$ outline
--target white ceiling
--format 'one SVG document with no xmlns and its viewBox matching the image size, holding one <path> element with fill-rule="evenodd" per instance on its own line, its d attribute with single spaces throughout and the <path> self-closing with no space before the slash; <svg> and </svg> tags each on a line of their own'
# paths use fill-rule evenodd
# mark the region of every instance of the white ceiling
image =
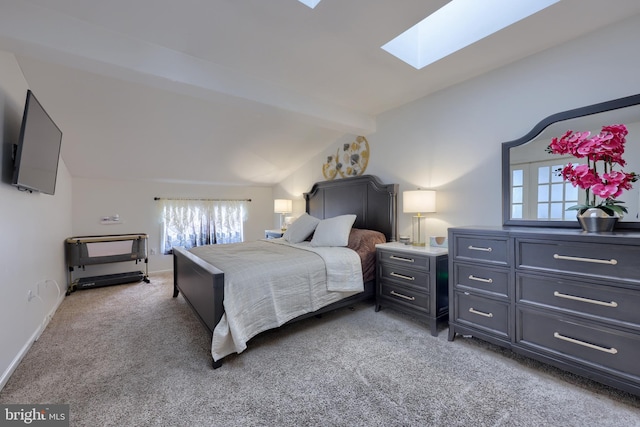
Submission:
<svg viewBox="0 0 640 427">
<path fill-rule="evenodd" d="M 628 17 L 640 13 L 639 0 L 566 0 L 418 71 L 379 47 L 445 4 L 447 0 L 324 0 L 313 10 L 294 0 L 0 0 L 0 49 L 15 53 L 28 84 L 64 133 L 62 156 L 73 177 L 226 184 L 273 185 L 345 135 L 370 135 L 376 131 L 376 115 L 429 94 Z"/>
</svg>

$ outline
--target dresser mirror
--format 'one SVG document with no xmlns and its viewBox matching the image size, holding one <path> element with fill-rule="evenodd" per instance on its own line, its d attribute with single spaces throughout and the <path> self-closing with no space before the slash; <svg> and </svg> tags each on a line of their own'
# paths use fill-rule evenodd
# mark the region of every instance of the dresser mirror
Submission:
<svg viewBox="0 0 640 427">
<path fill-rule="evenodd" d="M 568 163 L 584 163 L 584 159 L 578 159 L 574 157 L 549 154 L 545 150 L 553 137 L 560 137 L 569 130 L 578 132 L 590 131 L 592 135 L 600 133 L 602 126 L 614 124 L 626 124 L 628 131 L 623 158 L 627 163 L 623 171 L 640 173 L 640 94 L 562 112 L 549 116 L 540 122 L 526 135 L 516 140 L 503 143 L 502 150 L 503 224 L 508 225 L 543 227 L 579 227 L 574 210 L 566 211 L 567 207 L 584 202 L 584 191 L 563 182 L 561 177 L 555 171 Z M 629 212 L 618 222 L 617 229 L 640 229 L 640 181 L 634 183 L 632 189 L 624 192 L 620 197 Z"/>
</svg>

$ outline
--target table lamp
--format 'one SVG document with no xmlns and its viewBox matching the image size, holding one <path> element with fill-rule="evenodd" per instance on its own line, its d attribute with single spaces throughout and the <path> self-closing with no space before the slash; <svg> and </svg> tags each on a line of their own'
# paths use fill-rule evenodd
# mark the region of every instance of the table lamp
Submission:
<svg viewBox="0 0 640 427">
<path fill-rule="evenodd" d="M 286 199 L 274 199 L 274 213 L 280 213 L 280 219 L 281 231 L 285 231 L 286 227 L 284 214 L 292 213 L 292 200 Z"/>
<path fill-rule="evenodd" d="M 436 192 L 432 190 L 414 190 L 403 192 L 403 213 L 417 213 L 412 218 L 412 245 L 417 246 L 426 246 L 426 217 L 422 216 L 422 213 L 429 213 L 436 212 Z"/>
</svg>

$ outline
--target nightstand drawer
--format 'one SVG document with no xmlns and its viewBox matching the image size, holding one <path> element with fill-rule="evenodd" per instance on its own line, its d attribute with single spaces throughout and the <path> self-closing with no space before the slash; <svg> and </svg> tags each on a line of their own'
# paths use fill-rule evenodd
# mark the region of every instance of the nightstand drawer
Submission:
<svg viewBox="0 0 640 427">
<path fill-rule="evenodd" d="M 494 294 L 498 296 L 508 297 L 509 293 L 509 271 L 504 269 L 486 267 L 475 265 L 468 265 L 456 263 L 454 269 L 455 287 L 468 288 Z"/>
<path fill-rule="evenodd" d="M 508 238 L 497 238 L 477 237 L 462 235 L 456 235 L 453 247 L 455 250 L 454 256 L 456 260 L 463 259 L 475 261 L 485 262 L 502 265 L 508 265 L 509 259 L 508 242 Z"/>
<path fill-rule="evenodd" d="M 593 366 L 601 366 L 619 371 L 622 376 L 638 381 L 640 377 L 640 365 L 637 361 L 640 344 L 640 337 L 636 334 L 608 328 L 600 325 L 583 322 L 566 317 L 561 318 L 536 310 L 518 310 L 518 328 L 517 340 L 519 344 L 543 349 L 548 352 Z"/>
<path fill-rule="evenodd" d="M 380 296 L 411 307 L 429 314 L 429 295 L 404 286 L 383 282 L 381 285 Z"/>
<path fill-rule="evenodd" d="M 378 261 L 382 263 L 388 263 L 421 270 L 425 271 L 429 271 L 430 267 L 430 259 L 426 256 L 417 255 L 406 252 L 379 250 L 379 256 Z"/>
<path fill-rule="evenodd" d="M 640 327 L 640 293 L 628 289 L 602 284 L 587 283 L 538 275 L 517 274 L 517 286 L 516 294 L 517 302 L 566 311 L 570 311 L 576 314 L 608 319 L 616 321 L 629 323 L 636 327 Z"/>
<path fill-rule="evenodd" d="M 408 268 L 398 265 L 382 264 L 380 268 L 381 272 L 381 279 L 386 282 L 394 282 L 410 286 L 422 288 L 425 292 L 429 292 L 429 273 Z"/>
<path fill-rule="evenodd" d="M 509 304 L 461 292 L 456 292 L 455 304 L 454 311 L 455 321 L 463 324 L 467 324 L 477 328 L 485 329 L 491 333 L 504 337 L 508 337 L 509 311 Z"/>
</svg>

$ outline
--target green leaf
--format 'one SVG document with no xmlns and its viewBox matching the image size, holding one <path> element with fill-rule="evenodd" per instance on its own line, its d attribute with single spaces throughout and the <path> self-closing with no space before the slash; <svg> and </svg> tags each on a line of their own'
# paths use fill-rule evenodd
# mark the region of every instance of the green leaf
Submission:
<svg viewBox="0 0 640 427">
<path fill-rule="evenodd" d="M 616 213 L 618 216 L 622 216 L 628 212 L 627 208 L 621 205 L 622 201 L 610 200 L 605 204 L 595 206 L 582 204 L 571 206 L 565 210 L 574 210 L 578 211 L 578 214 L 581 215 L 589 209 L 600 209 L 605 213 L 610 216 L 615 216 Z"/>
<path fill-rule="evenodd" d="M 577 210 L 581 214 L 588 209 L 592 208 L 593 206 L 586 205 L 582 204 L 583 205 L 575 205 L 568 208 L 565 210 Z"/>
<path fill-rule="evenodd" d="M 626 207 L 619 205 L 610 205 L 606 207 L 608 209 L 603 208 L 601 208 L 611 216 L 614 216 L 613 212 L 617 213 L 619 216 L 623 216 L 623 214 L 628 213 L 628 211 Z M 612 213 L 611 213 L 607 211 L 612 211 Z"/>
<path fill-rule="evenodd" d="M 613 205 L 607 206 L 603 206 L 605 205 L 598 207 L 600 209 L 610 216 L 615 216 L 614 210 L 615 212 L 617 207 L 618 208 L 620 207 L 618 206 Z"/>
</svg>

